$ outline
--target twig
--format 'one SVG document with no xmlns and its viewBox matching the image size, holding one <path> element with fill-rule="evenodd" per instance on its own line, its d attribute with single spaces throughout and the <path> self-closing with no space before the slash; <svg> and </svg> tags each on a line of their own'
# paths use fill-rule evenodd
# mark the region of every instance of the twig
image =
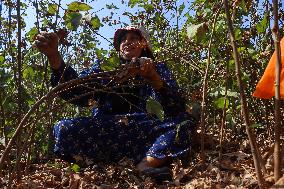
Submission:
<svg viewBox="0 0 284 189">
<path fill-rule="evenodd" d="M 219 7 L 218 11 L 215 13 L 212 27 L 212 31 L 210 37 L 208 48 L 207 57 L 207 61 L 206 68 L 203 81 L 203 90 L 202 94 L 201 113 L 201 120 L 200 124 L 201 130 L 201 159 L 204 163 L 205 161 L 204 145 L 205 119 L 205 112 L 206 104 L 205 100 L 207 95 L 207 86 L 208 78 L 209 66 L 211 62 L 211 50 L 213 38 L 215 30 L 216 22 L 221 8 Z"/>
<path fill-rule="evenodd" d="M 226 125 L 226 117 L 227 105 L 227 101 L 228 85 L 228 80 L 229 64 L 227 60 L 226 65 L 226 67 L 225 82 L 226 83 L 225 86 L 224 105 L 223 108 L 222 119 L 221 126 L 220 139 L 219 143 L 220 147 L 219 152 L 219 160 L 221 160 L 222 153 L 223 147 L 223 143 L 224 133 L 226 132 L 224 132 Z"/>
</svg>

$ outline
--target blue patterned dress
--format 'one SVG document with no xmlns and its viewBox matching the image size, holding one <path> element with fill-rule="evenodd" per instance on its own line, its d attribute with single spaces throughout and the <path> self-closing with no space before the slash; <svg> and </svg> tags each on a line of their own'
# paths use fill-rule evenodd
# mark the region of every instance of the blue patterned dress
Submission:
<svg viewBox="0 0 284 189">
<path fill-rule="evenodd" d="M 55 146 L 55 153 L 63 159 L 70 161 L 83 161 L 88 163 L 92 163 L 100 161 L 109 161 L 116 162 L 126 157 L 132 159 L 137 163 L 147 156 L 158 158 L 173 157 L 177 157 L 183 155 L 189 150 L 191 143 L 191 136 L 196 124 L 194 118 L 185 111 L 185 101 L 180 94 L 181 93 L 174 79 L 164 63 L 160 63 L 156 65 L 156 70 L 164 81 L 164 86 L 158 91 L 154 89 L 147 82 L 142 82 L 138 85 L 132 85 L 126 81 L 124 87 L 116 88 L 112 91 L 106 91 L 94 92 L 92 95 L 84 96 L 80 98 L 77 97 L 95 88 L 99 88 L 106 83 L 109 82 L 104 79 L 98 80 L 101 85 L 92 83 L 92 84 L 81 85 L 64 92 L 60 93 L 60 97 L 76 105 L 84 107 L 88 105 L 90 99 L 95 99 L 97 106 L 92 109 L 92 115 L 89 117 L 82 117 L 66 119 L 60 121 L 54 126 Z M 71 67 L 63 64 L 58 71 L 53 70 L 51 77 L 51 83 L 53 87 L 59 83 L 86 76 L 92 73 L 97 73 L 101 71 L 99 60 L 90 70 L 84 71 L 79 75 Z M 146 102 L 150 97 L 156 100 L 162 105 L 165 114 L 165 118 L 162 122 L 154 115 L 147 114 L 146 107 Z M 136 76 L 135 81 L 143 81 L 143 78 Z"/>
</svg>

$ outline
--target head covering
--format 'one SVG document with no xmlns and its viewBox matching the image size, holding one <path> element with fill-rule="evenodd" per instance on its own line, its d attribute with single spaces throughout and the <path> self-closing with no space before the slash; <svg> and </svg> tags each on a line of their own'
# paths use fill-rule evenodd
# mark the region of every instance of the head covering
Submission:
<svg viewBox="0 0 284 189">
<path fill-rule="evenodd" d="M 149 34 L 146 29 L 142 26 L 139 26 L 132 25 L 128 26 L 124 27 L 126 28 L 121 28 L 117 30 L 116 31 L 114 35 L 113 44 L 114 42 L 114 48 L 118 51 L 120 51 L 120 47 L 121 39 L 127 32 L 133 31 L 138 33 L 141 37 L 145 39 L 146 43 L 146 51 L 145 53 L 151 58 L 153 58 L 152 47 L 152 46 L 150 42 L 150 38 Z"/>
</svg>

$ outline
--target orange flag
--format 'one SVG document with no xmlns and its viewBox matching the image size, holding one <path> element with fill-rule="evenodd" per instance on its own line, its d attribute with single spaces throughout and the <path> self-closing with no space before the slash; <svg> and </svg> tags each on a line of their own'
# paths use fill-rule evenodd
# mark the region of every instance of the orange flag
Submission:
<svg viewBox="0 0 284 189">
<path fill-rule="evenodd" d="M 272 98 L 275 94 L 275 71 L 276 63 L 277 61 L 276 52 L 274 52 L 268 64 L 262 77 L 258 83 L 256 87 L 256 89 L 253 94 L 253 96 L 259 98 L 263 98 L 267 99 Z M 281 40 L 280 44 L 281 48 L 281 65 L 282 67 L 280 75 L 280 94 L 281 98 L 284 98 L 284 36 Z"/>
</svg>

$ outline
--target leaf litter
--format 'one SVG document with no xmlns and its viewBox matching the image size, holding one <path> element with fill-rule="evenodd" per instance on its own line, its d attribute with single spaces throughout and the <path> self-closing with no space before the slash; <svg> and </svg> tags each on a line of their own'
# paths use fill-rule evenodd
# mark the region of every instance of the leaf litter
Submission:
<svg viewBox="0 0 284 189">
<path fill-rule="evenodd" d="M 252 156 L 248 148 L 243 146 L 245 142 L 239 143 L 231 141 L 224 141 L 222 156 L 217 149 L 218 144 L 217 140 L 210 136 L 208 142 L 205 141 L 205 147 L 206 161 L 202 163 L 200 156 L 200 150 L 196 147 L 191 149 L 187 157 L 181 160 L 174 160 L 170 165 L 173 172 L 173 181 L 168 181 L 161 184 L 156 183 L 152 180 L 142 175 L 136 170 L 135 166 L 131 160 L 125 158 L 118 163 L 99 163 L 86 167 L 79 167 L 78 165 L 69 163 L 59 159 L 55 159 L 45 163 L 33 164 L 25 166 L 24 162 L 20 163 L 20 175 L 24 175 L 18 178 L 15 172 L 8 172 L 9 169 L 2 171 L 0 175 L 0 188 L 31 189 L 44 189 L 48 188 L 63 189 L 103 189 L 118 188 L 149 189 L 156 188 L 161 189 L 165 188 L 176 189 L 212 189 L 217 188 L 233 189 L 258 188 L 256 175 L 253 164 Z M 273 182 L 273 154 L 270 153 L 266 159 L 265 165 L 267 173 L 265 177 L 267 186 L 272 186 Z M 267 155 L 271 148 L 262 149 L 262 154 Z"/>
</svg>

